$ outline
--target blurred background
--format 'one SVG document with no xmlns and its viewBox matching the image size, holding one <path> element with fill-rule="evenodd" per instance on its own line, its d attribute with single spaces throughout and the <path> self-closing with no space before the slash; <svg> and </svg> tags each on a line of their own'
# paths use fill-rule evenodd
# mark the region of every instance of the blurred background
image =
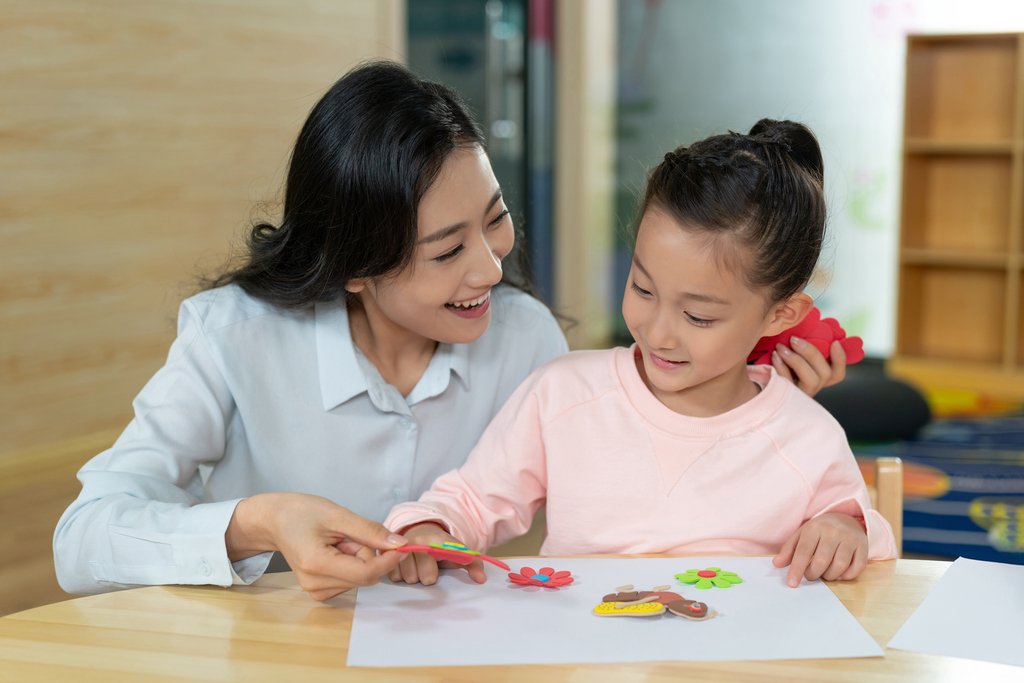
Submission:
<svg viewBox="0 0 1024 683">
<path fill-rule="evenodd" d="M 574 349 L 630 343 L 618 310 L 631 257 L 626 233 L 647 171 L 671 148 L 718 132 L 745 131 L 760 117 L 799 119 L 816 131 L 825 154 L 830 242 L 810 291 L 823 311 L 863 338 L 869 358 L 844 385 L 861 397 L 834 399 L 855 421 L 844 423 L 859 456 L 899 455 L 908 461 L 905 546 L 927 554 L 1024 560 L 1018 529 L 1024 518 L 1024 369 L 1024 321 L 1021 266 L 1024 177 L 1024 4 L 1009 1 L 895 0 L 450 0 L 95 0 L 91 3 L 6 1 L 0 8 L 0 536 L 0 615 L 67 598 L 55 581 L 50 543 L 58 517 L 78 493 L 77 468 L 111 444 L 132 417 L 131 400 L 166 358 L 180 301 L 197 290 L 197 277 L 223 263 L 254 215 L 275 214 L 291 145 L 310 108 L 335 80 L 363 59 L 391 59 L 460 90 L 487 131 L 492 165 L 526 241 L 540 291 L 551 304 L 581 322 L 567 331 Z M 878 413 L 857 424 L 857 406 L 867 401 L 895 416 L 919 399 L 925 415 L 906 433 L 873 432 Z M 907 379 L 910 395 L 880 383 L 882 377 Z"/>
</svg>

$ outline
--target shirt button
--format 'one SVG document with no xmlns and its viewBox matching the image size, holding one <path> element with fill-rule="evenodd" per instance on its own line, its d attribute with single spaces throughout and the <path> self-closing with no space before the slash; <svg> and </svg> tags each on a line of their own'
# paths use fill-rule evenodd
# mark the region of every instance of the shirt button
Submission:
<svg viewBox="0 0 1024 683">
<path fill-rule="evenodd" d="M 393 492 L 394 498 L 397 500 L 401 500 L 404 496 L 404 490 L 398 487 L 394 487 Z"/>
<path fill-rule="evenodd" d="M 210 576 L 212 570 L 208 564 L 203 563 L 200 568 L 200 572 L 205 576 Z"/>
<path fill-rule="evenodd" d="M 406 429 L 410 430 L 414 428 L 414 422 L 407 417 L 403 417 L 401 421 L 402 426 Z"/>
</svg>

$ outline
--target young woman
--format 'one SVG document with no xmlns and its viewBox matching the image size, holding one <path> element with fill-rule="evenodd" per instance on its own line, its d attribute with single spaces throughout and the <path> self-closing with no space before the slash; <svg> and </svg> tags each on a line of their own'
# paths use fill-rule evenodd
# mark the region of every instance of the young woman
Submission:
<svg viewBox="0 0 1024 683">
<path fill-rule="evenodd" d="M 78 474 L 84 490 L 61 518 L 54 537 L 55 566 L 62 587 L 72 593 L 93 593 L 137 585 L 249 583 L 265 570 L 273 550 L 280 550 L 308 593 L 321 601 L 357 585 L 369 585 L 398 565 L 399 553 L 387 551 L 405 543 L 379 524 L 394 504 L 417 498 L 441 474 L 460 465 L 503 403 L 531 372 L 568 349 L 554 317 L 503 264 L 513 261 L 514 229 L 486 155 L 483 134 L 453 90 L 415 77 L 398 65 L 378 63 L 354 69 L 334 85 L 312 111 L 299 136 L 290 162 L 281 225 L 255 225 L 245 262 L 181 305 L 177 336 L 166 363 L 134 401 L 136 416 L 114 446 L 87 463 Z M 781 373 L 788 364 L 807 394 L 842 379 L 845 359 L 835 347 L 832 366 L 808 343 L 776 362 Z"/>
</svg>

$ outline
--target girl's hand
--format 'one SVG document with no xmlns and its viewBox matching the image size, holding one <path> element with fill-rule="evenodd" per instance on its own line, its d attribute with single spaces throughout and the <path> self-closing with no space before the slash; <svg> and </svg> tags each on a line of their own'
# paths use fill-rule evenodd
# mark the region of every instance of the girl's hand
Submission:
<svg viewBox="0 0 1024 683">
<path fill-rule="evenodd" d="M 424 585 L 432 585 L 438 581 L 439 568 L 465 568 L 474 581 L 481 584 L 487 580 L 482 561 L 478 559 L 474 560 L 467 566 L 448 561 L 439 562 L 425 552 L 406 553 L 398 568 L 389 571 L 389 578 L 394 582 L 404 581 L 409 584 L 420 583 Z M 402 535 L 412 544 L 423 544 L 452 542 L 461 544 L 461 541 L 449 534 L 438 524 L 431 522 L 425 522 L 406 529 Z"/>
<path fill-rule="evenodd" d="M 814 397 L 822 388 L 839 383 L 845 378 L 846 368 L 846 354 L 839 341 L 833 341 L 829 349 L 830 357 L 827 361 L 822 353 L 813 345 L 795 336 L 791 338 L 791 348 L 779 343 L 772 355 L 772 364 L 779 375 L 788 379 L 809 396 Z"/>
<path fill-rule="evenodd" d="M 789 538 L 773 561 L 775 567 L 791 566 L 786 580 L 790 587 L 798 587 L 802 575 L 810 581 L 820 578 L 830 581 L 838 579 L 850 580 L 857 577 L 866 567 L 868 554 L 868 538 L 860 523 L 849 515 L 838 513 L 827 513 L 808 521 Z"/>
<path fill-rule="evenodd" d="M 233 562 L 266 551 L 277 550 L 282 553 L 298 579 L 300 587 L 316 600 L 323 601 L 355 587 L 373 585 L 384 575 L 396 567 L 403 554 L 393 549 L 406 544 L 406 539 L 391 532 L 382 525 L 362 517 L 322 497 L 295 493 L 271 493 L 254 496 L 241 501 L 236 508 L 225 534 L 229 560 Z M 385 551 L 379 557 L 374 550 Z"/>
</svg>

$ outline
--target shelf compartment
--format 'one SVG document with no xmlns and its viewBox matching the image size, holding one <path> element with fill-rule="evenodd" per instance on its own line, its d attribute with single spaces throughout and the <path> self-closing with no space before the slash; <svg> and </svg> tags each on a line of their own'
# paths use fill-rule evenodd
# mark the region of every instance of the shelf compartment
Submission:
<svg viewBox="0 0 1024 683">
<path fill-rule="evenodd" d="M 1017 315 L 1017 343 L 1016 366 L 1017 370 L 1024 378 L 1024 272 L 1019 272 L 1017 276 L 1019 289 L 1018 298 L 1019 301 Z M 1021 384 L 1022 392 L 1024 394 L 1024 383 Z"/>
<path fill-rule="evenodd" d="M 1006 271 L 930 266 L 903 265 L 901 271 L 899 307 L 902 320 L 898 335 L 899 355 L 924 359 L 1000 363 L 1003 355 L 1004 304 L 1006 291 Z"/>
<path fill-rule="evenodd" d="M 1012 156 L 906 154 L 904 172 L 902 244 L 906 248 L 984 252 L 1005 251 L 1009 243 L 1010 207 Z"/>
<path fill-rule="evenodd" d="M 912 37 L 908 43 L 907 68 L 906 135 L 910 138 L 977 140 L 1005 140 L 1014 137 L 1014 105 L 1017 76 L 1017 37 L 1013 35 L 999 36 L 940 38 Z"/>
<path fill-rule="evenodd" d="M 904 143 L 906 153 L 932 154 L 997 155 L 1011 155 L 1015 150 L 1016 145 L 1013 139 L 997 140 L 984 140 L 954 139 L 948 140 L 924 138 L 907 138 Z"/>
<path fill-rule="evenodd" d="M 943 250 L 920 248 L 902 248 L 900 256 L 901 263 L 911 265 L 929 265 L 978 268 L 1004 269 L 1008 267 L 1009 255 L 1002 251 L 981 251 Z"/>
</svg>

